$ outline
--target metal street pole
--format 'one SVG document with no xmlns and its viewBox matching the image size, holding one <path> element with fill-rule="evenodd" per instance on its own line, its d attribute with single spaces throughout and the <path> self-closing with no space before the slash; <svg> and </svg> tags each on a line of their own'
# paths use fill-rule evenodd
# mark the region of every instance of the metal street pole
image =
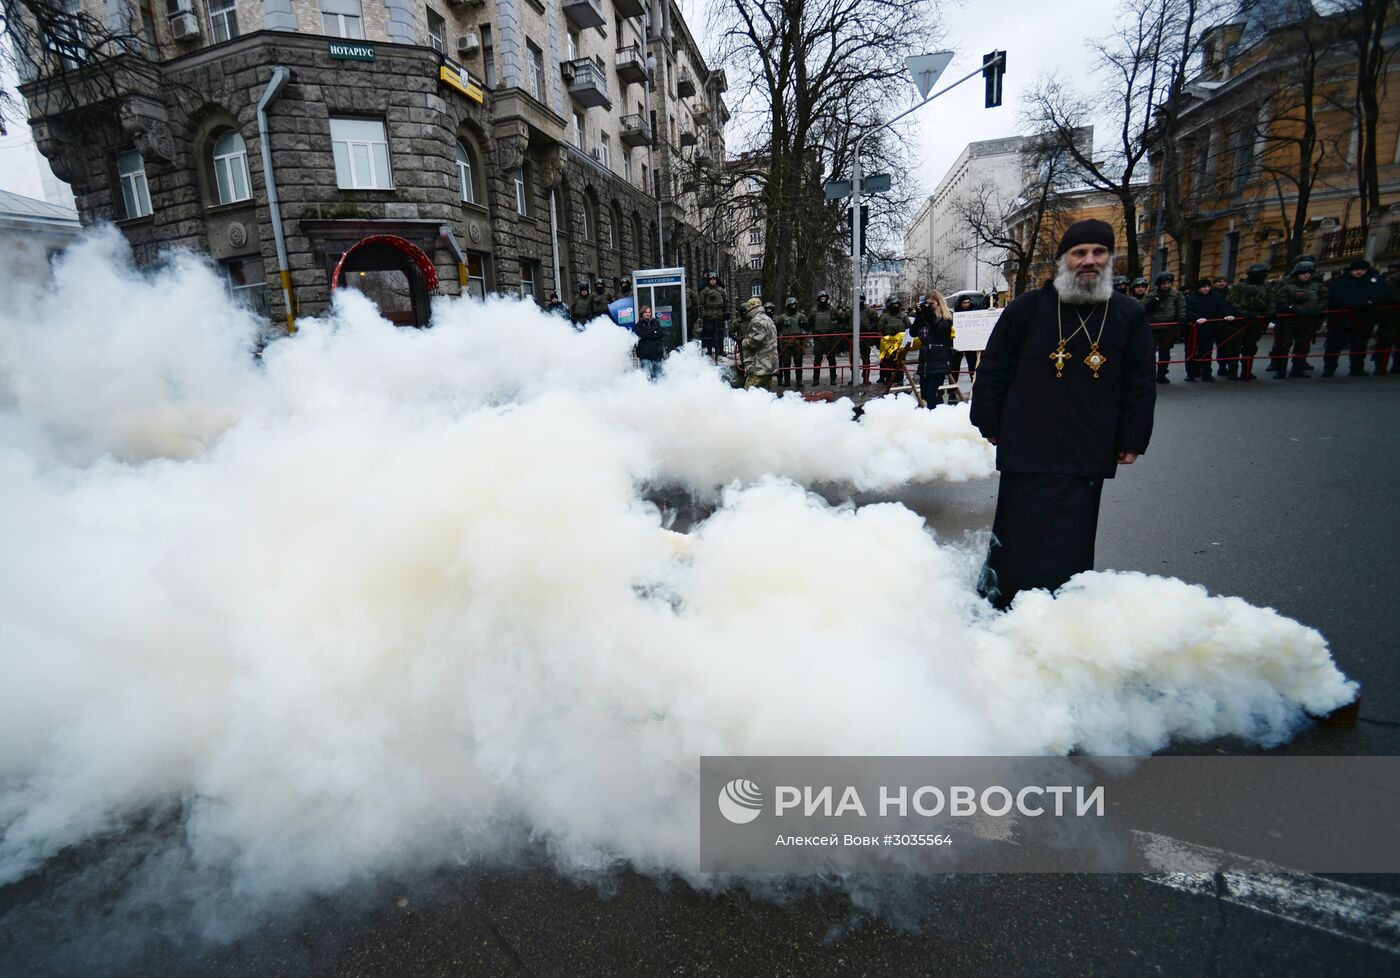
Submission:
<svg viewBox="0 0 1400 978">
<path fill-rule="evenodd" d="M 862 178 L 860 160 L 861 145 L 868 136 L 887 128 L 931 101 L 973 77 L 984 73 L 988 68 L 1004 61 L 1004 55 L 1000 55 L 936 92 L 927 95 L 919 102 L 881 124 L 860 135 L 854 142 L 853 158 L 852 205 L 852 242 L 851 246 L 853 290 L 852 297 L 852 315 L 851 382 L 853 387 L 856 383 L 855 359 L 860 339 L 860 297 L 862 282 L 862 271 L 860 259 L 860 233 L 861 229 L 860 204 L 862 193 Z"/>
</svg>

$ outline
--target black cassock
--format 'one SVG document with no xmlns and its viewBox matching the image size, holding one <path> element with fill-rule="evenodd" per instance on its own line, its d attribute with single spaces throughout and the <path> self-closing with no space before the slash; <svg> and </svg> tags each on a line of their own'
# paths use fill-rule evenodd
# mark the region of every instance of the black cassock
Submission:
<svg viewBox="0 0 1400 978">
<path fill-rule="evenodd" d="M 1144 454 L 1150 440 L 1156 396 L 1154 346 L 1141 304 L 1116 292 L 1106 305 L 1078 306 L 1061 304 L 1052 285 L 1020 295 L 1002 313 L 983 352 L 972 395 L 971 419 L 985 437 L 997 439 L 997 469 L 1002 473 L 992 543 L 982 584 L 983 593 L 999 608 L 1006 608 L 1019 591 L 1034 588 L 1056 589 L 1079 571 L 1092 570 L 1102 480 L 1115 476 L 1118 453 Z M 1104 360 L 1096 373 L 1087 362 L 1094 340 Z M 1058 370 L 1053 358 L 1063 335 L 1068 356 Z"/>
</svg>

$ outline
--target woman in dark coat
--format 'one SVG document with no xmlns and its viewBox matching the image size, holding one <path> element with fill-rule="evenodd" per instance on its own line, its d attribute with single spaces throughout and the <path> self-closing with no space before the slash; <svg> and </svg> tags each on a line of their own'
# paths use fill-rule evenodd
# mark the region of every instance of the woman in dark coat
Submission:
<svg viewBox="0 0 1400 978">
<path fill-rule="evenodd" d="M 664 330 L 660 322 L 652 316 L 651 306 L 643 306 L 640 316 L 634 327 L 638 340 L 636 349 L 639 362 L 649 379 L 657 379 L 660 374 L 664 352 Z"/>
<path fill-rule="evenodd" d="M 926 407 L 931 409 L 943 403 L 942 385 L 951 369 L 954 353 L 952 343 L 952 316 L 941 293 L 930 292 L 916 315 L 914 329 L 921 346 L 918 363 L 918 372 L 920 391 Z"/>
</svg>

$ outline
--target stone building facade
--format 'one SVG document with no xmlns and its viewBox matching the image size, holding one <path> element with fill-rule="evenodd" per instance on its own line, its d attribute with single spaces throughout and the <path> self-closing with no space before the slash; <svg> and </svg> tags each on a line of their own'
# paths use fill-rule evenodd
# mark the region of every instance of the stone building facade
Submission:
<svg viewBox="0 0 1400 978">
<path fill-rule="evenodd" d="M 626 0 L 417 0 L 170 0 L 156 13 L 112 1 L 88 12 L 141 37 L 119 57 L 28 65 L 25 93 L 38 146 L 60 178 L 72 184 L 83 222 L 113 221 L 145 262 L 173 244 L 204 252 L 224 267 L 231 289 L 290 326 L 287 293 L 298 316 L 324 311 L 334 285 L 361 288 L 398 324 L 426 324 L 429 293 L 504 292 L 544 299 L 555 290 L 566 300 L 583 283 L 607 289 L 632 269 L 684 263 L 694 276 L 716 251 L 696 198 L 681 191 L 681 176 L 698 146 L 723 159 L 723 74 L 705 66 L 674 6 Z M 259 100 L 265 105 L 266 147 L 258 118 Z"/>
<path fill-rule="evenodd" d="M 1268 263 L 1276 276 L 1286 272 L 1291 255 L 1313 253 L 1326 273 L 1367 252 L 1380 261 L 1400 259 L 1400 61 L 1393 52 L 1400 35 L 1400 12 L 1391 4 L 1383 38 L 1387 69 L 1380 85 L 1377 156 L 1381 218 L 1370 228 L 1361 225 L 1357 173 L 1357 130 L 1354 112 L 1356 56 L 1345 11 L 1320 14 L 1309 3 L 1256 4 L 1241 18 L 1210 27 L 1201 38 L 1202 61 L 1180 97 L 1176 136 L 1168 143 L 1157 126 L 1147 133 L 1154 183 L 1148 196 L 1151 211 L 1168 209 L 1167 187 L 1172 189 L 1180 212 L 1145 230 L 1156 247 L 1153 267 L 1173 270 L 1186 282 L 1201 276 L 1238 278 L 1251 263 Z M 1302 138 L 1307 117 L 1312 119 L 1314 140 L 1309 154 Z M 1299 205 L 1299 189 L 1305 175 L 1310 177 L 1306 201 Z"/>
</svg>

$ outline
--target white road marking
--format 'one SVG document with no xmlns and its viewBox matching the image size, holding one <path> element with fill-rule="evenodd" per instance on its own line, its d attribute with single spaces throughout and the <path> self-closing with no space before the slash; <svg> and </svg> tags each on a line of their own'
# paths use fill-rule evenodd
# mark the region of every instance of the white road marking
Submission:
<svg viewBox="0 0 1400 978">
<path fill-rule="evenodd" d="M 1147 857 L 1180 866 L 1184 855 L 1197 855 L 1208 865 L 1216 853 L 1232 865 L 1251 864 L 1259 867 L 1257 872 L 1183 872 L 1144 875 L 1144 880 L 1186 893 L 1213 898 L 1400 955 L 1400 898 L 1317 876 L 1283 871 L 1266 863 L 1241 858 L 1152 833 L 1136 833 Z"/>
</svg>

